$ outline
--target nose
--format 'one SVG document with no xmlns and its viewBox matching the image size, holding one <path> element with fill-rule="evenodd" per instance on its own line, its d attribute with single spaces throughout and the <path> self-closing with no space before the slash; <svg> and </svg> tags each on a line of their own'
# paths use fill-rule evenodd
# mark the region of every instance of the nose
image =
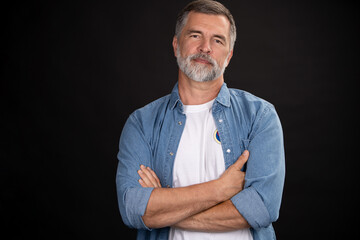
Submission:
<svg viewBox="0 0 360 240">
<path fill-rule="evenodd" d="M 202 53 L 209 54 L 212 52 L 210 41 L 206 39 L 204 39 L 201 43 L 199 47 L 199 51 Z"/>
</svg>

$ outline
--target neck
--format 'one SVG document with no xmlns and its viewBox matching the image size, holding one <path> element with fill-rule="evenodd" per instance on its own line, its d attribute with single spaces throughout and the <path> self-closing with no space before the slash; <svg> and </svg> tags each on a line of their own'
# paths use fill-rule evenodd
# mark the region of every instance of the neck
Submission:
<svg viewBox="0 0 360 240">
<path fill-rule="evenodd" d="M 217 79 L 207 82 L 197 82 L 193 80 L 188 78 L 180 69 L 179 71 L 179 77 L 178 81 L 179 93 L 181 100 L 185 105 L 197 105 L 202 104 L 208 102 L 217 97 L 218 94 L 224 82 L 223 75 L 222 75 Z"/>
</svg>

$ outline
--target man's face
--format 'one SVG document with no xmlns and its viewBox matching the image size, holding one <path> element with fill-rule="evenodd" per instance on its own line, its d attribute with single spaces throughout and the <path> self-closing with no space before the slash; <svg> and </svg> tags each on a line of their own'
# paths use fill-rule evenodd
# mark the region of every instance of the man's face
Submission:
<svg viewBox="0 0 360 240">
<path fill-rule="evenodd" d="M 211 81 L 217 79 L 222 75 L 232 56 L 232 51 L 230 51 L 230 38 L 229 34 L 230 28 L 230 24 L 227 18 L 221 15 L 210 15 L 201 13 L 191 12 L 190 11 L 187 22 L 183 29 L 179 38 L 174 37 L 173 44 L 174 50 L 176 55 L 180 70 L 189 78 L 199 82 Z"/>
</svg>

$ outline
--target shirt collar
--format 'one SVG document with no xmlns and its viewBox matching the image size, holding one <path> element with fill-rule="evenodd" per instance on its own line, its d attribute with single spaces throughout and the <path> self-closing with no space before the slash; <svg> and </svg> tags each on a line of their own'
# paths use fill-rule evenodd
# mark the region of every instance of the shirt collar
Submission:
<svg viewBox="0 0 360 240">
<path fill-rule="evenodd" d="M 220 103 L 221 104 L 226 107 L 230 107 L 230 92 L 228 88 L 227 89 L 227 84 L 224 82 L 216 99 L 216 101 Z"/>
<path fill-rule="evenodd" d="M 178 88 L 178 83 L 176 83 L 171 93 L 170 102 L 170 106 L 172 111 L 175 108 L 178 103 L 178 101 L 181 105 L 182 107 L 182 103 L 179 95 Z"/>
<path fill-rule="evenodd" d="M 218 102 L 224 106 L 226 107 L 230 107 L 230 93 L 226 83 L 223 83 L 223 84 L 217 97 L 216 100 Z M 176 83 L 171 93 L 170 102 L 170 106 L 172 110 L 175 108 L 178 103 L 180 103 L 181 108 L 183 104 L 182 103 L 179 94 L 178 87 L 178 83 Z"/>
</svg>

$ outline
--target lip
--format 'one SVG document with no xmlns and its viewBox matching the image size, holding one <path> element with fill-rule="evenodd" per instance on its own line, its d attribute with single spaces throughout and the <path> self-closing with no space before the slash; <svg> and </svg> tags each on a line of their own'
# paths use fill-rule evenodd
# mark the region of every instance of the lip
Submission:
<svg viewBox="0 0 360 240">
<path fill-rule="evenodd" d="M 194 61 L 200 63 L 205 64 L 209 64 L 210 65 L 212 64 L 208 61 L 202 58 L 195 58 Z"/>
</svg>

